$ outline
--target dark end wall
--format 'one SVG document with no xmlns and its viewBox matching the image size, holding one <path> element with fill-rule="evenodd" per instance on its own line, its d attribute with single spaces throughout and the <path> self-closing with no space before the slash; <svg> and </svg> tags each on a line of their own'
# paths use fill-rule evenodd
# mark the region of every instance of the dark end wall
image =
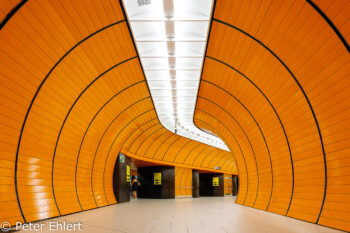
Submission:
<svg viewBox="0 0 350 233">
<path fill-rule="evenodd" d="M 238 192 L 238 176 L 234 175 L 232 177 L 232 194 L 233 196 L 237 196 Z"/>
<path fill-rule="evenodd" d="M 127 166 L 130 166 L 130 158 L 126 156 L 125 155 L 125 160 L 123 164 L 120 160 L 120 156 L 119 154 L 114 168 L 113 185 L 114 192 L 117 202 L 118 203 L 129 202 L 130 200 L 130 184 L 127 180 Z"/>
<path fill-rule="evenodd" d="M 224 174 L 214 173 L 201 173 L 203 174 L 199 174 L 199 196 L 224 196 Z M 219 186 L 213 186 L 213 177 L 219 177 Z"/>
<path fill-rule="evenodd" d="M 199 196 L 199 175 L 198 171 L 194 170 L 192 172 L 192 187 L 193 185 L 192 193 L 192 197 L 194 198 L 198 198 Z"/>
<path fill-rule="evenodd" d="M 146 167 L 138 168 L 138 179 L 141 184 L 138 189 L 138 198 L 156 198 L 160 199 L 167 198 L 175 198 L 175 168 L 170 166 L 154 166 L 150 167 Z M 162 185 L 154 185 L 154 173 L 158 173 L 156 172 L 160 172 L 162 177 L 161 181 Z"/>
</svg>

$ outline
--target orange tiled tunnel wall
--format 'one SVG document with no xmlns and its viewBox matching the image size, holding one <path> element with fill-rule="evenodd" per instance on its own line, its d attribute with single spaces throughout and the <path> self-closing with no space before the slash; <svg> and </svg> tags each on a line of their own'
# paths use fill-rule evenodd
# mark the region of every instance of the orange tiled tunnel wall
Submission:
<svg viewBox="0 0 350 233">
<path fill-rule="evenodd" d="M 160 125 L 121 6 L 114 0 L 37 1 L 29 0 L 15 1 L 0 1 L 1 12 L 0 35 L 0 156 L 0 221 L 34 221 L 116 203 L 111 185 L 115 160 L 119 151 L 133 157 L 177 166 L 184 169 L 197 168 L 212 170 L 217 164 L 226 173 L 236 173 L 235 160 L 239 174 L 239 191 L 237 203 L 344 230 L 350 231 L 349 215 L 350 175 L 349 145 L 350 125 L 349 76 L 350 4 L 346 1 L 318 1 L 304 0 L 288 1 L 266 0 L 262 1 L 228 0 L 216 0 L 194 121 L 198 127 L 212 131 L 225 141 L 232 153 L 213 148 L 170 133 Z"/>
<path fill-rule="evenodd" d="M 182 137 L 171 132 L 164 128 L 156 118 L 135 129 L 124 142 L 121 152 L 129 156 L 146 161 L 156 161 L 161 164 L 171 164 L 188 168 L 192 168 L 216 171 L 215 166 L 221 167 L 220 172 L 228 171 L 236 174 L 237 172 L 236 164 L 233 157 L 232 153 L 216 148 L 207 145 L 187 138 Z M 115 152 L 117 153 L 119 147 Z"/>
<path fill-rule="evenodd" d="M 179 196 L 177 197 L 184 196 L 192 196 L 192 169 L 185 168 L 179 167 L 175 167 L 175 196 Z"/>
<path fill-rule="evenodd" d="M 213 170 L 215 166 L 222 166 L 222 172 L 236 173 L 236 167 L 233 155 L 229 152 L 183 138 L 166 130 L 159 122 L 153 104 L 125 17 L 119 2 L 114 0 L 36 1 L 16 1 L 0 1 L 2 13 L 0 40 L 0 205 L 0 221 L 8 221 L 14 225 L 17 221 L 26 222 L 49 218 L 117 203 L 113 191 L 113 171 L 117 155 L 121 150 L 136 158 L 173 165 L 187 169 L 198 168 Z"/>
<path fill-rule="evenodd" d="M 350 27 L 350 1 L 275 1 L 217 0 L 215 5 L 194 121 L 198 127 L 212 131 L 224 140 L 234 154 L 237 162 L 239 174 L 239 192 L 236 203 L 344 230 L 350 231 L 350 96 L 350 58 L 349 53 Z"/>
</svg>

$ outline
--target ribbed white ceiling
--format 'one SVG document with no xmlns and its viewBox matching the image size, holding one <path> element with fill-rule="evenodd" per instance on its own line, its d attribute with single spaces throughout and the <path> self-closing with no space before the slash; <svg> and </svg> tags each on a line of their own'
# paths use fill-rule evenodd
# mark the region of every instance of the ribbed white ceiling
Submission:
<svg viewBox="0 0 350 233">
<path fill-rule="evenodd" d="M 223 149 L 228 151 L 228 148 L 222 140 L 197 128 L 193 122 L 193 118 L 199 85 L 207 38 L 213 3 L 213 0 L 124 0 L 124 4 L 139 54 L 141 61 L 160 122 L 169 130 L 185 137 Z"/>
</svg>

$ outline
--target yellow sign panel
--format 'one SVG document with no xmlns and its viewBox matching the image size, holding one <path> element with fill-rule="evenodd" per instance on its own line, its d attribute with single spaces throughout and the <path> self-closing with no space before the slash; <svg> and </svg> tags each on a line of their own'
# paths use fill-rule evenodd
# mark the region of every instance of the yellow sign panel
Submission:
<svg viewBox="0 0 350 233">
<path fill-rule="evenodd" d="M 154 173 L 154 185 L 161 185 L 161 172 L 157 173 Z"/>
<path fill-rule="evenodd" d="M 213 186 L 219 186 L 219 177 L 213 177 Z"/>
<path fill-rule="evenodd" d="M 130 167 L 131 166 L 127 165 L 126 170 L 126 181 L 129 182 L 130 182 Z"/>
</svg>

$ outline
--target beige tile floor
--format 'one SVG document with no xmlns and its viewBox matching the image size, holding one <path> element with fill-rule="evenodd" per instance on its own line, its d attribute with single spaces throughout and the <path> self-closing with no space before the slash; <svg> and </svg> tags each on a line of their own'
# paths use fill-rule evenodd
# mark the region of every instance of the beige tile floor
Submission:
<svg viewBox="0 0 350 233">
<path fill-rule="evenodd" d="M 143 199 L 133 200 L 129 203 L 125 203 L 101 208 L 52 219 L 40 222 L 45 224 L 41 232 L 56 232 L 49 230 L 49 221 L 57 221 L 61 223 L 65 221 L 74 223 L 80 221 L 83 229 L 79 232 L 104 233 L 116 233 L 120 232 L 135 233 L 226 233 L 230 232 L 241 233 L 330 233 L 343 232 L 329 228 L 279 215 L 266 212 L 234 204 L 234 197 L 202 197 L 195 199 L 190 198 L 176 199 Z"/>
</svg>

